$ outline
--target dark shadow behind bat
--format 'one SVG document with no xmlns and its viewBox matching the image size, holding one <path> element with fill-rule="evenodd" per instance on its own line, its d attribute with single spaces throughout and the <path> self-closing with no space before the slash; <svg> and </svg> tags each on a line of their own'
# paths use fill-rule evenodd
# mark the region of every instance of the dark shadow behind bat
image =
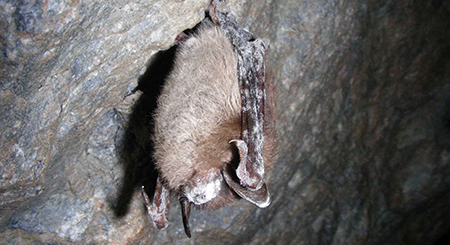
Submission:
<svg viewBox="0 0 450 245">
<path fill-rule="evenodd" d="M 153 149 L 153 144 L 150 137 L 153 133 L 153 114 L 157 106 L 157 98 L 159 95 L 163 84 L 167 76 L 171 71 L 176 51 L 178 46 L 174 45 L 169 49 L 156 53 L 150 60 L 146 72 L 139 78 L 137 87 L 127 95 L 134 93 L 139 90 L 143 93 L 136 102 L 127 122 L 119 111 L 115 113 L 122 119 L 121 121 L 124 128 L 122 135 L 116 139 L 116 145 L 119 161 L 123 164 L 124 170 L 124 178 L 121 184 L 121 188 L 117 199 L 112 206 L 116 216 L 121 217 L 126 214 L 132 197 L 136 190 L 141 188 L 141 186 L 145 186 L 145 190 L 149 196 L 153 196 L 155 190 L 158 173 L 157 173 L 152 155 Z"/>
</svg>

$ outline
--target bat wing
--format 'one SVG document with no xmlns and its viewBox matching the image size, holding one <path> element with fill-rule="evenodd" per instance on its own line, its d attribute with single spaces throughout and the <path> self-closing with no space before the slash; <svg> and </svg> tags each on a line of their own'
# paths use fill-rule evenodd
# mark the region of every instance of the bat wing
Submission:
<svg viewBox="0 0 450 245">
<path fill-rule="evenodd" d="M 240 162 L 236 170 L 237 181 L 231 173 L 232 166 L 225 166 L 222 172 L 227 183 L 237 194 L 252 203 L 260 207 L 267 207 L 270 203 L 270 194 L 264 180 L 264 170 L 263 153 L 264 133 L 263 135 L 264 121 L 265 87 L 265 54 L 267 47 L 263 40 L 240 27 L 237 24 L 230 14 L 214 11 L 213 16 L 213 20 L 218 23 L 231 42 L 238 59 L 237 71 L 242 103 L 241 122 L 242 130 L 241 135 L 242 139 L 233 140 L 229 143 L 235 143 L 239 152 Z"/>
<path fill-rule="evenodd" d="M 141 191 L 144 201 L 144 203 L 147 208 L 148 213 L 151 218 L 152 222 L 154 228 L 158 229 L 162 229 L 168 227 L 168 217 L 170 205 L 170 192 L 161 182 L 160 177 L 158 177 L 156 188 L 153 200 L 150 200 L 143 187 L 142 187 Z"/>
</svg>

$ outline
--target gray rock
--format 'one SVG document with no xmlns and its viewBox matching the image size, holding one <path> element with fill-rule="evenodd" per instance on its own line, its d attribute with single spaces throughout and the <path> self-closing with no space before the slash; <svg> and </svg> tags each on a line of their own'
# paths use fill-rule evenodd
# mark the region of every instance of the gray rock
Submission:
<svg viewBox="0 0 450 245">
<path fill-rule="evenodd" d="M 244 201 L 217 211 L 193 210 L 191 218 L 192 239 L 184 235 L 178 203 L 173 199 L 169 228 L 159 231 L 152 229 L 137 189 L 141 184 L 152 185 L 152 172 L 150 156 L 151 113 L 166 65 L 155 53 L 170 47 L 178 33 L 192 27 L 203 19 L 209 0 L 133 1 L 22 1 L 0 1 L 0 82 L 0 244 L 90 243 L 95 244 L 185 244 L 430 244 L 450 229 L 450 82 L 450 4 L 446 1 L 332 1 L 229 1 L 219 7 L 235 14 L 239 23 L 270 43 L 267 59 L 268 72 L 278 89 L 280 150 L 278 162 L 268 176 L 274 202 L 266 209 L 258 209 Z M 141 91 L 126 97 L 138 84 Z M 161 57 L 173 54 L 171 49 Z M 152 69 L 154 63 L 164 64 Z"/>
</svg>

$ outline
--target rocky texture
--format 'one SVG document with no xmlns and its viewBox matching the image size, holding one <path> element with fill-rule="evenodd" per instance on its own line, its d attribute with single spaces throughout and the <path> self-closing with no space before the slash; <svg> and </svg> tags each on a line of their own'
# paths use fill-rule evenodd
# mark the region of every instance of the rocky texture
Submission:
<svg viewBox="0 0 450 245">
<path fill-rule="evenodd" d="M 1 1 L 0 126 L 0 243 L 14 244 L 55 243 L 175 244 L 182 243 L 228 244 L 233 243 L 260 244 L 429 244 L 450 229 L 450 101 L 450 19 L 450 3 L 446 1 L 308 1 L 232 1 L 221 7 L 238 14 L 238 21 L 271 44 L 267 59 L 268 69 L 279 90 L 279 115 L 280 151 L 278 163 L 269 175 L 269 186 L 275 199 L 268 209 L 258 209 L 244 202 L 216 211 L 193 211 L 191 219 L 193 237 L 190 241 L 184 236 L 178 204 L 172 205 L 169 228 L 161 231 L 152 230 L 138 193 L 133 191 L 140 183 L 151 184 L 151 162 L 147 153 L 151 146 L 148 141 L 151 113 L 165 65 L 147 67 L 149 58 L 158 51 L 169 47 L 178 33 L 193 26 L 203 18 L 208 0 L 115 1 L 111 3 L 96 1 Z M 125 97 L 138 83 L 142 91 Z"/>
</svg>

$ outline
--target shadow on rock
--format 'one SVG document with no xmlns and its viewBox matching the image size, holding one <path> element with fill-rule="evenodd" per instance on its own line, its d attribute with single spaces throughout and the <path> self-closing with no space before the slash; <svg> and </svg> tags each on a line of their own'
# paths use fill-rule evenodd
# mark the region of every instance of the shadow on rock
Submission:
<svg viewBox="0 0 450 245">
<path fill-rule="evenodd" d="M 143 92 L 139 99 L 135 104 L 127 122 L 119 111 L 115 111 L 125 126 L 124 132 L 116 142 L 116 148 L 118 151 L 119 161 L 121 161 L 124 167 L 124 177 L 118 198 L 113 206 L 113 209 L 117 217 L 121 217 L 127 214 L 130 202 L 135 191 L 143 186 L 149 197 L 153 197 L 156 184 L 156 180 L 158 175 L 152 155 L 153 151 L 153 145 L 151 139 L 153 132 L 153 120 L 152 116 L 157 106 L 157 99 L 165 79 L 171 70 L 177 45 L 165 51 L 160 51 L 152 57 L 145 73 L 139 78 L 138 85 L 132 92 L 133 93 L 139 90 Z"/>
</svg>

